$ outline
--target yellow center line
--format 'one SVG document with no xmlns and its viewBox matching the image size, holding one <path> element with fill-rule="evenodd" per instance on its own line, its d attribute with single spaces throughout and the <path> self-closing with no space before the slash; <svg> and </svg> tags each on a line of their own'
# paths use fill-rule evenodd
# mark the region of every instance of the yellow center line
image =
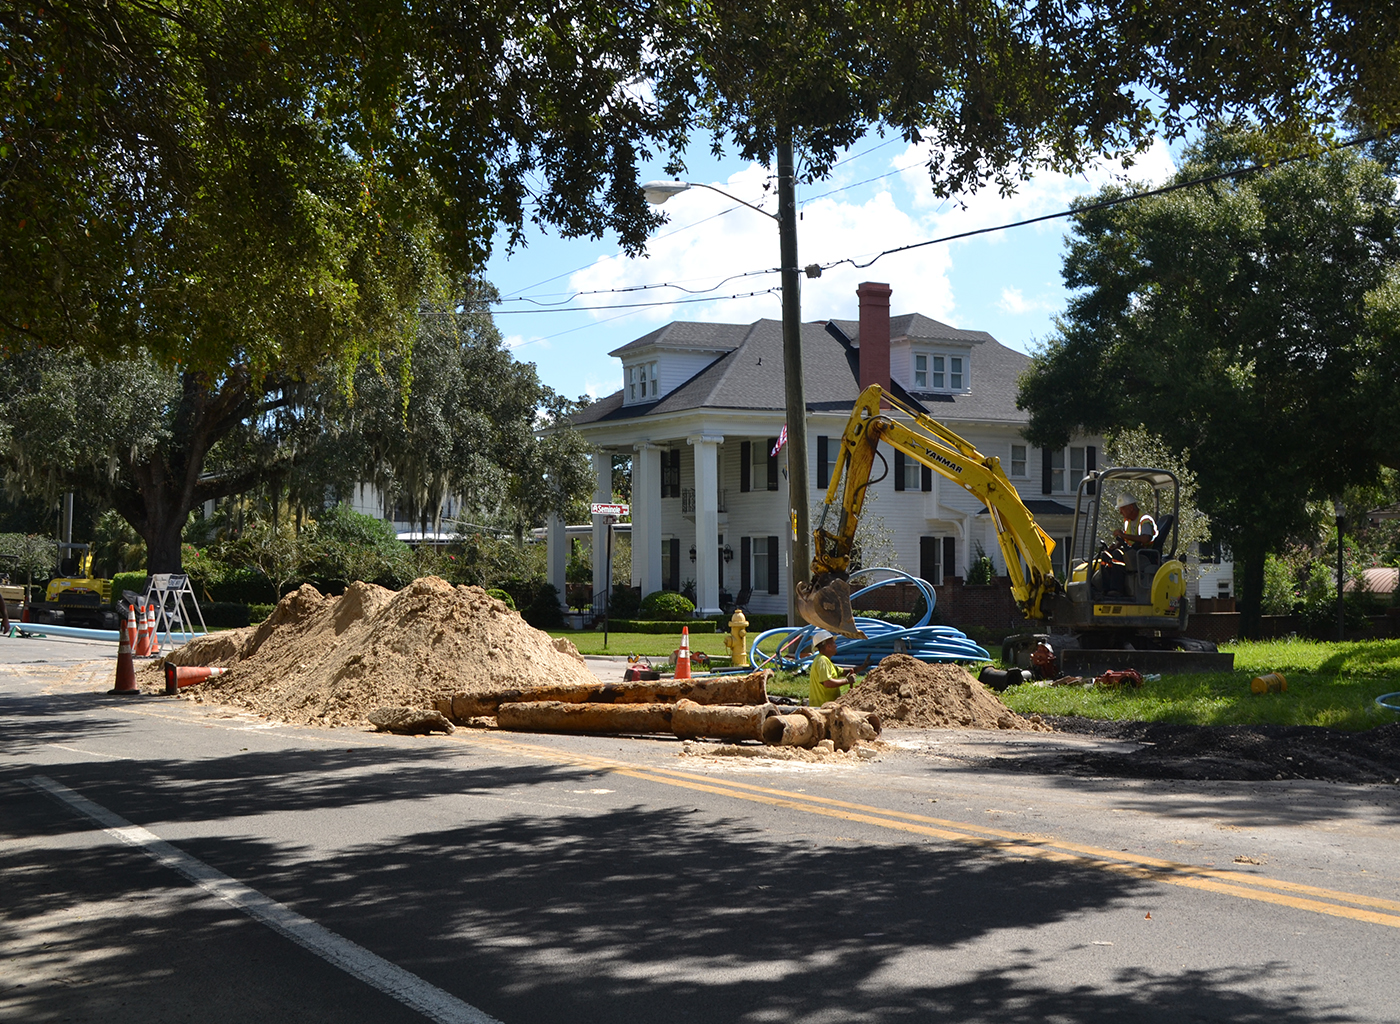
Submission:
<svg viewBox="0 0 1400 1024">
<path fill-rule="evenodd" d="M 572 754 L 488 734 L 480 737 L 495 746 L 536 757 L 605 770 L 641 780 L 969 845 L 1005 856 L 1032 857 L 1061 864 L 1097 869 L 1136 879 L 1184 887 L 1400 929 L 1400 914 L 1377 912 L 1387 910 L 1400 912 L 1398 901 L 1197 866 L 1039 836 L 776 789 L 730 780 L 700 779 L 675 769 L 638 765 L 599 756 Z"/>
<path fill-rule="evenodd" d="M 488 732 L 471 731 L 471 741 L 524 756 L 615 773 L 650 782 L 973 846 L 1000 855 L 1040 859 L 1059 864 L 1096 869 L 1135 879 L 1179 886 L 1374 924 L 1400 928 L 1400 912 L 1398 901 L 1181 863 L 1023 833 L 755 785 L 734 780 L 701 779 L 678 769 L 636 764 L 597 755 L 570 753 Z M 164 714 L 149 710 L 119 709 L 130 713 L 234 729 L 233 723 L 196 723 L 188 716 Z M 340 745 L 350 738 L 341 736 L 332 740 Z M 365 734 L 354 737 L 361 742 L 371 739 Z"/>
</svg>

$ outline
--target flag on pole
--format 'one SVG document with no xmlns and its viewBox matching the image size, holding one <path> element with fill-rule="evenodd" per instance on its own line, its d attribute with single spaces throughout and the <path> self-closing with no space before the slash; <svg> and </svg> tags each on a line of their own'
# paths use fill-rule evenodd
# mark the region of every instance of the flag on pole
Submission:
<svg viewBox="0 0 1400 1024">
<path fill-rule="evenodd" d="M 781 430 L 775 446 L 770 454 L 771 456 L 776 457 L 787 442 L 788 429 L 785 423 Z"/>
</svg>

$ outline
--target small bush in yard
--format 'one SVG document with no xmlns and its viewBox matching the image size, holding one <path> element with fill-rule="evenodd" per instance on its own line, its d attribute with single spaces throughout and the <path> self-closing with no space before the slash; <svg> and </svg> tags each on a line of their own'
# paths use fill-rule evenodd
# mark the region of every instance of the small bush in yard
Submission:
<svg viewBox="0 0 1400 1024">
<path fill-rule="evenodd" d="M 643 619 L 665 621 L 677 621 L 692 617 L 694 613 L 694 604 L 681 594 L 671 591 L 658 591 L 647 595 L 641 602 L 638 616 Z"/>
</svg>

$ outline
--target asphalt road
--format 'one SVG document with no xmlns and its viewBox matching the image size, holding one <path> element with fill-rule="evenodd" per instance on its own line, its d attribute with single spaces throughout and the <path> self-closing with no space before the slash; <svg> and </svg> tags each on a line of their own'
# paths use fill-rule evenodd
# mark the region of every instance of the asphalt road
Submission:
<svg viewBox="0 0 1400 1024">
<path fill-rule="evenodd" d="M 987 754 L 1090 739 L 926 731 L 886 733 L 894 745 L 876 761 L 831 766 L 681 755 L 679 742 L 467 732 L 431 739 L 285 727 L 178 699 L 109 697 L 113 659 L 103 648 L 78 642 L 0 640 L 0 1020 L 121 1022 L 676 1021 L 1316 1022 L 1400 1020 L 1400 869 L 1395 852 L 1400 789 L 1302 782 L 1240 783 L 1143 782 L 991 773 L 974 765 Z"/>
</svg>

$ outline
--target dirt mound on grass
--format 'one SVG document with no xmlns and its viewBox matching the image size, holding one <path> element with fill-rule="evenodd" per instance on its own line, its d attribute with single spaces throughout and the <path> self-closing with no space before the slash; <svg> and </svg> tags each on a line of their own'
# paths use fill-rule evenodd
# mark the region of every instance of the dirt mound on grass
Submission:
<svg viewBox="0 0 1400 1024">
<path fill-rule="evenodd" d="M 961 666 L 953 664 L 927 664 L 908 655 L 894 654 L 886 658 L 859 683 L 836 702 L 857 710 L 876 712 L 887 728 L 956 728 L 1052 731 L 1038 716 L 1023 717 L 1013 712 Z"/>
<path fill-rule="evenodd" d="M 324 595 L 308 585 L 286 596 L 263 624 L 202 637 L 171 653 L 167 660 L 176 665 L 225 666 L 232 671 L 185 691 L 194 701 L 237 705 L 288 723 L 334 726 L 363 725 L 369 711 L 390 705 L 432 709 L 435 697 L 512 687 L 522 689 L 571 683 L 598 684 L 571 642 L 552 639 L 480 588 L 452 585 L 436 577 L 426 577 L 397 592 L 357 581 L 339 598 Z M 142 682 L 148 690 L 164 688 L 159 664 L 146 668 Z"/>
</svg>

